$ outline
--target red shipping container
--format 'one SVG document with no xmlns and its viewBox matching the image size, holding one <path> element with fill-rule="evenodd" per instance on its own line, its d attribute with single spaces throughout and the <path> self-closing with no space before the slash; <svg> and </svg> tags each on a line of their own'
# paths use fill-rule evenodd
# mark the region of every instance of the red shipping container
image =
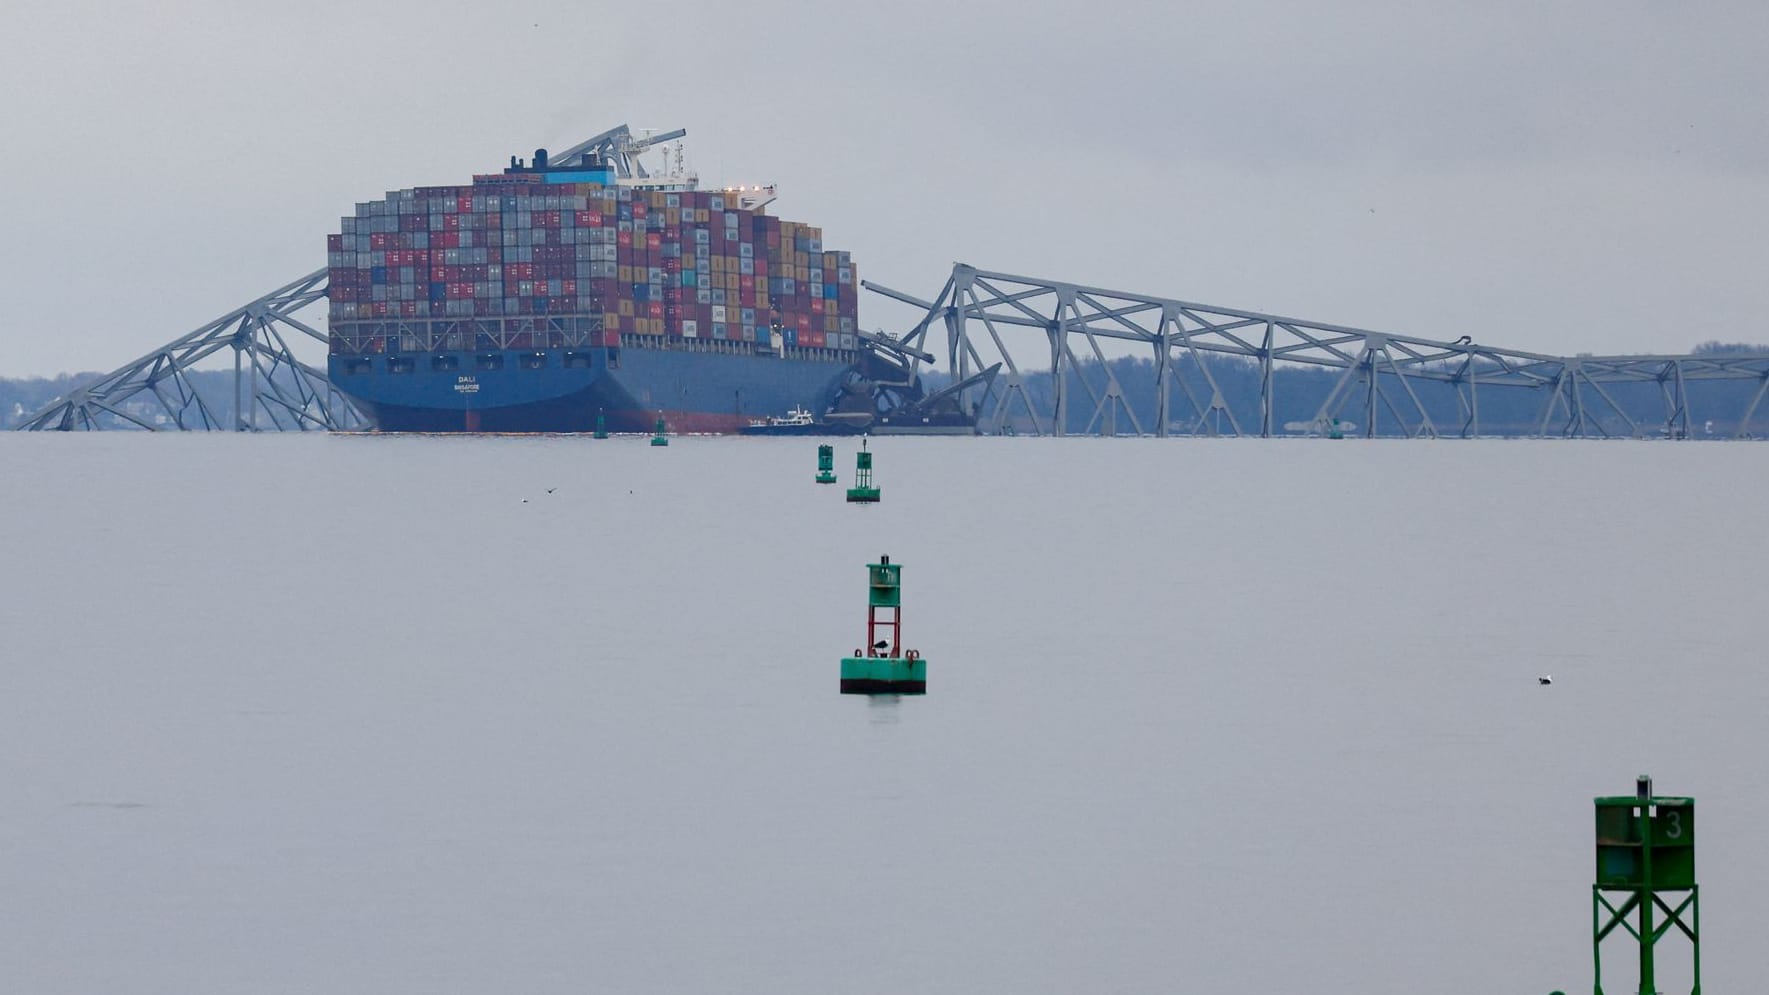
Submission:
<svg viewBox="0 0 1769 995">
<path fill-rule="evenodd" d="M 617 247 L 630 248 L 632 245 L 632 232 L 623 230 L 617 233 Z"/>
<path fill-rule="evenodd" d="M 341 234 L 327 235 L 327 252 L 339 252 L 343 251 L 343 237 Z"/>
<path fill-rule="evenodd" d="M 646 235 L 646 248 L 647 252 L 658 252 L 661 248 L 662 239 L 658 233 L 653 232 Z"/>
<path fill-rule="evenodd" d="M 465 213 L 472 212 L 472 200 L 470 196 L 463 195 L 456 198 L 456 206 L 458 212 Z"/>
</svg>

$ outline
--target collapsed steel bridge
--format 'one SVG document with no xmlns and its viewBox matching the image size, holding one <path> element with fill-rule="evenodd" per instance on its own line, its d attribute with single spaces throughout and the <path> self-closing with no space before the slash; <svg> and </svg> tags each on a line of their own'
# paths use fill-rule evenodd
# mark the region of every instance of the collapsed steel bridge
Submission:
<svg viewBox="0 0 1769 995">
<path fill-rule="evenodd" d="M 88 382 L 32 414 L 16 426 L 20 430 L 96 430 L 112 426 L 152 430 L 345 430 L 367 428 L 367 420 L 331 386 L 325 371 L 299 360 L 289 342 L 298 335 L 326 344 L 327 335 L 295 316 L 298 312 L 326 298 L 327 271 L 322 268 L 231 311 L 110 372 Z M 200 392 L 191 376 L 197 364 L 231 348 L 233 361 L 231 408 L 224 414 L 218 399 Z"/>
<path fill-rule="evenodd" d="M 1000 372 L 956 391 L 959 403 L 984 434 L 1023 428 L 1035 434 L 1068 435 L 1077 403 L 1087 416 L 1078 434 L 1115 435 L 1126 425 L 1134 434 L 1270 436 L 1298 431 L 1326 436 L 1349 424 L 1356 434 L 1472 438 L 1482 434 L 1481 399 L 1499 391 L 1529 390 L 1540 397 L 1528 434 L 1539 437 L 1694 437 L 1691 385 L 1729 381 L 1754 385 L 1735 422 L 1735 437 L 1752 438 L 1751 425 L 1769 389 L 1769 355 L 1554 356 L 1476 343 L 1469 337 L 1447 342 L 978 269 L 959 263 L 936 298 L 927 301 L 868 281 L 866 289 L 920 309 L 923 317 L 893 342 L 915 373 L 930 363 L 933 331 L 944 331 L 948 373 L 956 384 L 999 364 Z M 326 270 L 318 270 L 258 298 L 59 398 L 16 425 L 20 430 L 362 430 L 370 422 L 329 384 L 325 370 L 298 359 L 290 343 L 328 338 L 296 313 L 326 299 Z M 1330 391 L 1303 424 L 1275 425 L 1279 367 L 1337 371 Z M 1154 363 L 1153 414 L 1146 426 L 1116 375 L 1103 343 L 1120 355 L 1127 343 L 1143 351 Z M 230 348 L 233 352 L 232 409 L 200 394 L 190 377 L 196 364 Z M 1225 363 L 1240 363 L 1258 372 L 1258 409 L 1251 419 L 1233 410 L 1219 382 Z M 1642 386 L 1657 393 L 1661 409 L 1650 421 L 1617 400 L 1618 391 Z M 1423 394 L 1448 389 L 1455 394 L 1454 418 L 1433 418 Z"/>
<path fill-rule="evenodd" d="M 1274 435 L 1278 365 L 1340 371 L 1312 418 L 1284 430 L 1328 435 L 1349 421 L 1361 435 L 1398 434 L 1409 438 L 1481 435 L 1481 397 L 1526 389 L 1540 395 L 1529 434 L 1538 437 L 1693 437 L 1690 385 L 1728 380 L 1755 385 L 1736 420 L 1735 437 L 1751 438 L 1750 426 L 1769 388 L 1769 355 L 1556 356 L 1488 345 L 1472 340 L 1440 341 L 986 270 L 959 263 L 931 302 L 867 281 L 866 289 L 922 310 L 923 315 L 898 341 L 925 350 L 936 326 L 944 332 L 949 372 L 958 381 L 999 362 L 1002 369 L 987 386 L 968 391 L 962 402 L 985 434 L 1021 424 L 1037 434 L 1070 435 L 1072 405 L 1087 404 L 1084 434 L 1118 434 L 1121 414 L 1136 434 Z M 1154 363 L 1153 424 L 1144 425 L 1115 373 L 1101 342 L 1139 346 Z M 1246 424 L 1227 402 L 1218 378 L 1224 361 L 1252 365 L 1258 374 L 1258 414 Z M 1616 399 L 1623 386 L 1652 388 L 1660 402 L 1659 417 L 1649 422 Z M 1442 425 L 1422 398 L 1427 388 L 1454 391 L 1455 416 Z M 1015 352 L 1049 358 L 1041 391 L 1029 389 L 1029 369 Z"/>
</svg>

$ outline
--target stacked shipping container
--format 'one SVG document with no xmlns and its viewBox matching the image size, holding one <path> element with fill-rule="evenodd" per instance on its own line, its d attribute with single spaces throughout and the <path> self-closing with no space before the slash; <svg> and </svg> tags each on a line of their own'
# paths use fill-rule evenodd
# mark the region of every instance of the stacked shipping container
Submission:
<svg viewBox="0 0 1769 995">
<path fill-rule="evenodd" d="M 382 201 L 363 203 L 328 240 L 331 348 L 335 355 L 506 348 L 533 349 L 611 345 L 670 348 L 686 342 L 722 341 L 741 351 L 797 356 L 805 350 L 856 350 L 858 277 L 848 253 L 824 249 L 819 229 L 737 207 L 735 195 L 714 191 L 665 191 L 586 183 L 547 183 L 531 172 L 477 177 L 471 187 L 428 187 L 392 192 Z"/>
</svg>

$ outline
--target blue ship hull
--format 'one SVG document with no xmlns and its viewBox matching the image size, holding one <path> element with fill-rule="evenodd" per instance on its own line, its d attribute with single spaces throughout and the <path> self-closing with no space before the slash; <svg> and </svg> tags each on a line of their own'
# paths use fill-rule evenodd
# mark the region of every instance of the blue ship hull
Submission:
<svg viewBox="0 0 1769 995">
<path fill-rule="evenodd" d="M 850 364 L 844 361 L 666 349 L 625 347 L 486 352 L 430 352 L 391 356 L 331 356 L 330 382 L 369 416 L 379 430 L 393 432 L 585 432 L 594 430 L 599 413 L 611 432 L 650 432 L 660 411 L 674 432 L 735 432 L 757 418 L 782 415 L 794 406 L 825 410 Z"/>
</svg>

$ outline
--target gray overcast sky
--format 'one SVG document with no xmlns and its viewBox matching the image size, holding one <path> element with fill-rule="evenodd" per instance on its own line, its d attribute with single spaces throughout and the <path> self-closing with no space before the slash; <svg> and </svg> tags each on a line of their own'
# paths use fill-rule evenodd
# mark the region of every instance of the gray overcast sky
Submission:
<svg viewBox="0 0 1769 995">
<path fill-rule="evenodd" d="M 324 262 L 324 237 L 354 202 L 413 185 L 462 182 L 540 144 L 561 147 L 614 124 L 689 128 L 689 159 L 707 182 L 779 182 L 781 216 L 822 225 L 829 245 L 854 251 L 864 277 L 927 297 L 955 262 L 1351 324 L 1549 351 L 1681 351 L 1704 339 L 1769 341 L 1760 328 L 1769 245 L 1769 4 L 1635 2 L 1050 3 L 583 3 L 228 3 L 167 0 L 157 3 L 6 3 L 0 13 L 5 238 L 0 241 L 0 376 L 110 368 Z M 863 298 L 863 323 L 900 323 L 903 310 Z"/>
</svg>

